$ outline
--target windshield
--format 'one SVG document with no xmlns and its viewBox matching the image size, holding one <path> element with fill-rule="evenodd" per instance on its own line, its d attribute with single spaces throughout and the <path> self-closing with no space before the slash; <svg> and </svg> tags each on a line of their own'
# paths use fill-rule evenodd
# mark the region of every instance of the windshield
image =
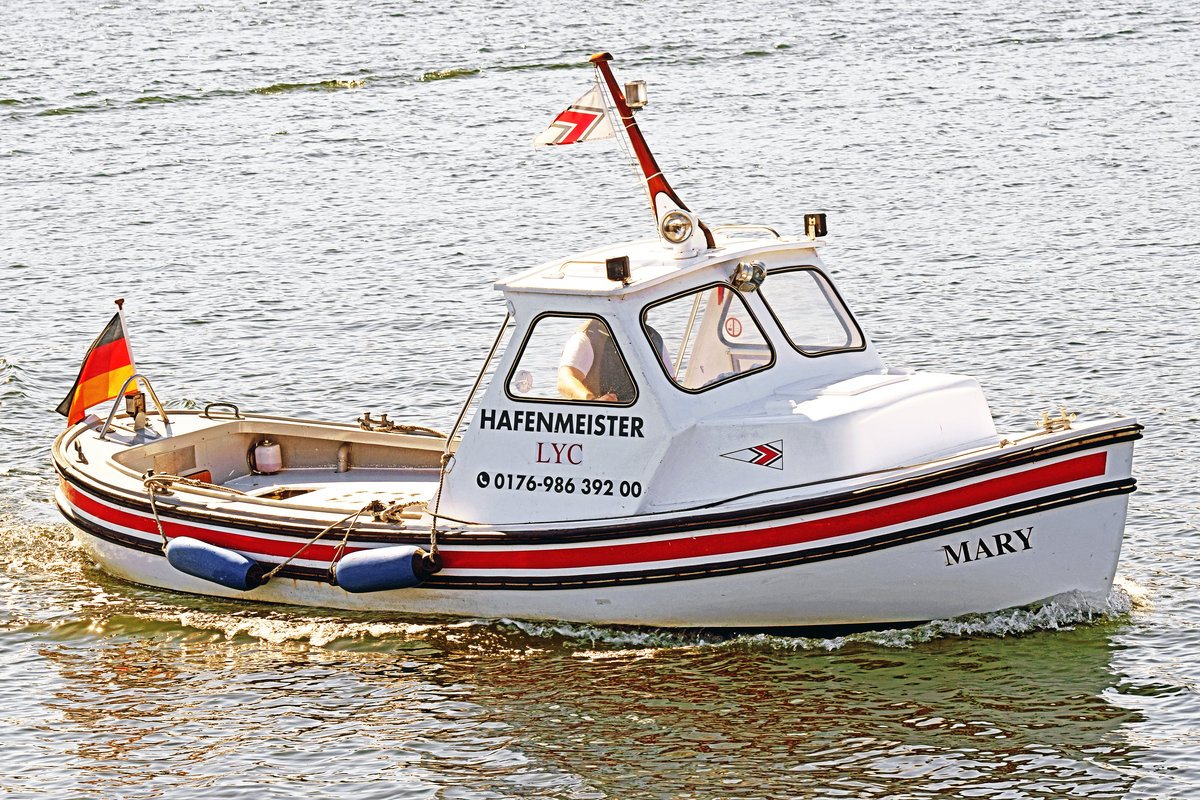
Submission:
<svg viewBox="0 0 1200 800">
<path fill-rule="evenodd" d="M 702 390 L 770 366 L 774 360 L 774 353 L 741 296 L 728 285 L 715 285 L 648 306 L 643 313 L 643 326 L 666 372 L 679 387 L 690 391 Z"/>
<path fill-rule="evenodd" d="M 799 267 L 769 272 L 759 294 L 795 348 L 806 355 L 819 355 L 837 351 L 861 349 L 865 346 L 863 336 L 855 321 L 826 277 L 816 269 Z"/>
</svg>

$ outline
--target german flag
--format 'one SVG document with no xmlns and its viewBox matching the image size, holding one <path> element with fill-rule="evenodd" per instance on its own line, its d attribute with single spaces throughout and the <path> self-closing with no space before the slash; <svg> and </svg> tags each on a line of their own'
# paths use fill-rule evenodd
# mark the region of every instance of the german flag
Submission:
<svg viewBox="0 0 1200 800">
<path fill-rule="evenodd" d="M 68 428 L 83 419 L 88 408 L 94 405 L 117 397 L 125 381 L 136 373 L 128 345 L 121 316 L 118 312 L 88 349 L 78 376 L 71 390 L 55 410 L 67 417 Z"/>
</svg>

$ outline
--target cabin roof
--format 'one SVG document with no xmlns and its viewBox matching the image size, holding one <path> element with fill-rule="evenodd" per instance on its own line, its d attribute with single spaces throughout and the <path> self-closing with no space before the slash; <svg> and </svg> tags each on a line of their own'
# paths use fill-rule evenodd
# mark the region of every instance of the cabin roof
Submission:
<svg viewBox="0 0 1200 800">
<path fill-rule="evenodd" d="M 748 257 L 783 256 L 792 252 L 795 256 L 812 255 L 821 243 L 809 238 L 742 237 L 724 236 L 716 235 L 716 247 L 691 258 L 679 259 L 656 239 L 646 239 L 614 245 L 552 261 L 498 281 L 493 285 L 496 290 L 504 292 L 615 296 L 637 293 L 665 282 L 679 279 L 717 264 Z M 631 280 L 624 286 L 607 278 L 605 259 L 622 256 L 629 256 Z"/>
</svg>

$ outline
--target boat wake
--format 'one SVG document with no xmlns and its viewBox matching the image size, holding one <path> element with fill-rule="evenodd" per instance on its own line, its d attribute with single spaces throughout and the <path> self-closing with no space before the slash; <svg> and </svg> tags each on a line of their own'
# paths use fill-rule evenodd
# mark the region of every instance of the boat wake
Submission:
<svg viewBox="0 0 1200 800">
<path fill-rule="evenodd" d="M 1145 593 L 1128 579 L 1119 579 L 1108 595 L 1100 600 L 1077 593 L 1069 593 L 1035 606 L 933 621 L 910 627 L 869 630 L 835 636 L 782 635 L 774 633 L 731 633 L 715 631 L 687 631 L 622 629 L 564 623 L 542 623 L 505 620 L 499 623 L 531 637 L 560 641 L 563 647 L 582 644 L 598 650 L 609 650 L 610 654 L 681 648 L 731 648 L 746 649 L 834 651 L 853 645 L 871 645 L 890 648 L 911 648 L 930 641 L 959 637 L 1001 638 L 1045 631 L 1070 630 L 1078 626 L 1118 621 L 1147 603 Z"/>
<path fill-rule="evenodd" d="M 524 653 L 553 652 L 608 658 L 648 655 L 667 650 L 722 648 L 786 651 L 835 651 L 854 646 L 912 648 L 927 642 L 958 637 L 1000 638 L 1118 621 L 1137 609 L 1149 607 L 1147 592 L 1131 580 L 1119 576 L 1108 596 L 1099 600 L 1072 593 L 1035 606 L 934 621 L 911 627 L 863 631 L 835 636 L 815 636 L 694 629 L 649 629 L 569 623 L 486 619 L 419 618 L 373 613 L 333 612 L 317 615 L 303 609 L 165 592 L 135 585 L 104 575 L 76 546 L 66 525 L 30 524 L 6 516 L 0 519 L 0 565 L 8 579 L 5 627 L 69 638 L 92 636 L 154 636 L 181 641 L 212 640 L 255 640 L 279 646 L 293 644 L 338 650 L 369 651 L 409 650 L 416 646 L 443 653 L 484 648 L 492 652 Z"/>
</svg>

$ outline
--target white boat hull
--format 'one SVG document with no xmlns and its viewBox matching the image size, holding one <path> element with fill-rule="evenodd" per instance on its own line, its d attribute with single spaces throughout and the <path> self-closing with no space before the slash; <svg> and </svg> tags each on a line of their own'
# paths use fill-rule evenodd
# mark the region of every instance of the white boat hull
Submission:
<svg viewBox="0 0 1200 800">
<path fill-rule="evenodd" d="M 312 547 L 262 587 L 240 592 L 179 572 L 166 561 L 154 518 L 133 494 L 116 491 L 82 475 L 69 460 L 58 459 L 61 481 L 58 503 L 87 553 L 108 573 L 136 583 L 177 591 L 293 605 L 400 613 L 654 626 L 754 628 L 902 624 L 1024 605 L 1072 592 L 1103 598 L 1111 588 L 1122 543 L 1136 426 L 1127 422 L 1102 429 L 1050 436 L 1038 445 L 952 459 L 899 479 L 866 481 L 830 494 L 724 509 L 608 521 L 605 525 L 511 526 L 502 531 L 471 528 L 444 535 L 439 548 L 445 567 L 422 586 L 352 595 L 329 581 L 327 572 L 337 538 Z M 158 508 L 167 538 L 188 535 L 234 549 L 270 568 L 282 562 L 310 537 L 300 530 L 272 530 L 249 509 L 215 512 L 196 504 L 182 513 L 179 505 Z M 362 529 L 347 538 L 347 551 L 385 546 L 399 534 Z M 411 530 L 409 542 L 428 534 Z M 325 520 L 308 521 L 315 531 Z"/>
<path fill-rule="evenodd" d="M 76 537 L 87 553 L 111 575 L 136 583 L 176 591 L 303 606 L 366 611 L 653 626 L 758 628 L 907 623 L 1021 606 L 1073 591 L 1102 600 L 1111 587 L 1120 550 L 1127 499 L 1117 496 L 1091 502 L 1085 510 L 1073 507 L 1037 513 L 996 525 L 839 560 L 688 581 L 552 590 L 448 590 L 423 587 L 355 595 L 323 582 L 278 578 L 249 592 L 237 592 L 176 571 L 162 557 L 126 548 L 79 529 Z M 1033 529 L 1031 550 L 984 557 L 974 563 L 946 565 L 944 547 L 960 548 L 963 541 L 993 543 L 996 533 Z"/>
</svg>

